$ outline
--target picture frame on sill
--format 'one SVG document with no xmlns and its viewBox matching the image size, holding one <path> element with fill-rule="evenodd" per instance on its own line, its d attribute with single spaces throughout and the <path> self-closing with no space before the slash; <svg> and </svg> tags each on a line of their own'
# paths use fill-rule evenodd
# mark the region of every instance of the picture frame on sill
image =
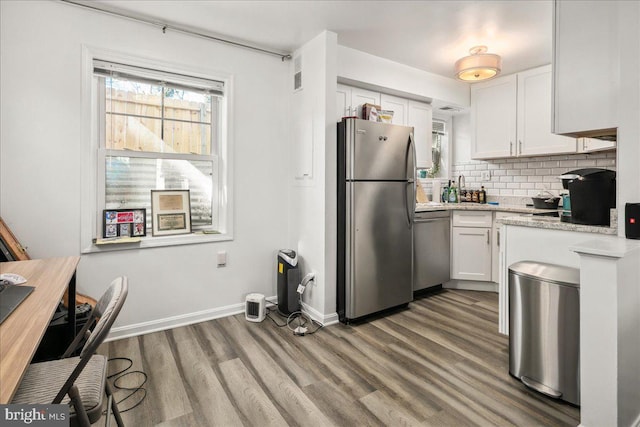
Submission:
<svg viewBox="0 0 640 427">
<path fill-rule="evenodd" d="M 146 208 L 138 209 L 107 209 L 103 210 L 103 230 L 102 237 L 111 239 L 115 238 L 142 237 L 146 236 Z"/>
<path fill-rule="evenodd" d="M 190 196 L 190 190 L 151 190 L 152 231 L 152 236 L 159 236 L 181 234 L 188 234 L 192 232 L 191 221 Z"/>
</svg>

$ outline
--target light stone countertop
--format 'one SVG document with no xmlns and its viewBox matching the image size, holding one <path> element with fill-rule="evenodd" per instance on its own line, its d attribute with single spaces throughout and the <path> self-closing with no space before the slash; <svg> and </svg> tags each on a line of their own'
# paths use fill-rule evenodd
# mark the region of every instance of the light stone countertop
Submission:
<svg viewBox="0 0 640 427">
<path fill-rule="evenodd" d="M 547 229 L 573 231 L 612 235 L 617 235 L 617 226 L 612 226 L 614 227 L 575 224 L 561 221 L 559 217 L 519 216 L 521 217 L 509 217 L 495 220 L 499 223 L 507 225 L 512 225 Z"/>
<path fill-rule="evenodd" d="M 550 209 L 538 209 L 519 205 L 499 204 L 501 205 L 482 204 L 470 202 L 464 202 L 460 203 L 441 203 L 437 204 L 429 203 L 417 203 L 415 212 L 423 212 L 445 210 L 468 210 L 491 211 L 509 212 L 518 213 L 549 213 L 555 211 Z"/>
<path fill-rule="evenodd" d="M 549 229 L 584 232 L 611 235 L 617 235 L 617 221 L 616 210 L 612 209 L 612 217 L 611 226 L 596 226 L 576 224 L 565 222 L 561 222 L 559 217 L 543 216 L 517 216 L 498 219 L 496 221 L 500 224 Z M 483 204 L 465 202 L 461 203 L 444 203 L 440 204 L 424 203 L 416 203 L 416 212 L 424 212 L 444 210 L 465 210 L 486 211 L 509 212 L 524 214 L 545 213 L 553 212 L 553 210 L 545 209 L 539 209 L 518 205 L 501 204 L 497 205 Z"/>
</svg>

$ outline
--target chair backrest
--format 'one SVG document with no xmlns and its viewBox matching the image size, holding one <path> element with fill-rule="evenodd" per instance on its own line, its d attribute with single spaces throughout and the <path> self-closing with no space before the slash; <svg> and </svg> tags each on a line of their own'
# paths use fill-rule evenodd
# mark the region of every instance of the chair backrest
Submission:
<svg viewBox="0 0 640 427">
<path fill-rule="evenodd" d="M 97 303 L 92 313 L 92 317 L 97 319 L 97 323 L 91 332 L 81 351 L 80 357 L 93 354 L 106 338 L 126 299 L 128 292 L 128 279 L 123 276 L 113 280 L 108 288 Z"/>
<path fill-rule="evenodd" d="M 99 300 L 85 326 L 74 342 L 70 347 L 71 348 L 87 330 L 87 326 L 97 320 L 96 324 L 89 335 L 81 351 L 80 357 L 80 361 L 63 386 L 52 403 L 59 403 L 80 374 L 82 370 L 107 336 L 125 301 L 128 293 L 128 279 L 123 276 L 113 280 L 107 290 Z"/>
</svg>

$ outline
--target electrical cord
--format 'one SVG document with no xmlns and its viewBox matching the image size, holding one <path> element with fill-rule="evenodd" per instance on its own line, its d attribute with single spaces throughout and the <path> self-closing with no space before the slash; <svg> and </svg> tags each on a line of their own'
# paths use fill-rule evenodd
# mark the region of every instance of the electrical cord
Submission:
<svg viewBox="0 0 640 427">
<path fill-rule="evenodd" d="M 125 361 L 129 363 L 129 365 L 119 371 L 107 376 L 107 379 L 113 379 L 114 395 L 116 390 L 126 390 L 131 392 L 127 396 L 116 402 L 117 405 L 132 397 L 136 392 L 142 391 L 142 396 L 139 401 L 132 406 L 123 410 L 118 408 L 120 413 L 124 413 L 133 409 L 140 405 L 144 400 L 146 398 L 147 392 L 143 386 L 146 384 L 148 377 L 146 373 L 138 370 L 130 371 L 129 370 L 133 365 L 132 359 L 125 357 L 116 357 L 108 359 L 108 362 L 119 361 Z M 122 380 L 129 375 L 133 375 L 134 374 L 139 374 L 143 377 L 141 384 L 134 387 L 127 387 L 121 385 Z M 107 411 L 106 410 L 102 412 L 105 416 Z"/>
<path fill-rule="evenodd" d="M 266 315 L 277 327 L 281 328 L 286 326 L 297 336 L 302 336 L 314 334 L 325 326 L 314 320 L 301 310 L 296 311 L 288 315 L 282 313 L 277 309 L 274 310 L 273 307 L 277 307 L 278 304 L 265 298 L 266 303 L 270 304 L 270 306 L 266 306 Z M 286 319 L 285 323 L 280 323 L 270 315 L 274 312 L 281 317 Z M 299 306 L 302 307 L 302 295 L 304 292 L 304 285 L 301 284 L 303 290 L 298 292 L 298 298 Z M 317 327 L 311 331 L 306 331 L 307 325 L 312 325 Z M 298 321 L 297 326 L 293 327 L 291 326 L 297 319 Z M 301 328 L 306 329 L 301 333 Z"/>
<path fill-rule="evenodd" d="M 288 328 L 292 331 L 294 335 L 301 336 L 310 335 L 315 333 L 323 327 L 322 324 L 314 320 L 308 315 L 301 310 L 299 310 L 292 313 L 288 316 L 286 324 Z M 305 326 L 309 323 L 316 326 L 316 329 L 312 331 L 307 331 Z M 302 307 L 302 293 L 298 293 L 299 306 Z M 298 320 L 298 325 L 294 328 L 290 325 L 296 320 Z M 305 331 L 301 331 L 302 328 Z"/>
<path fill-rule="evenodd" d="M 271 314 L 272 310 L 270 307 L 266 307 L 267 311 L 266 316 L 278 327 L 284 327 L 288 325 L 285 323 L 281 324 L 276 321 L 270 314 Z M 279 316 L 280 315 L 279 311 L 276 310 L 276 312 Z"/>
</svg>

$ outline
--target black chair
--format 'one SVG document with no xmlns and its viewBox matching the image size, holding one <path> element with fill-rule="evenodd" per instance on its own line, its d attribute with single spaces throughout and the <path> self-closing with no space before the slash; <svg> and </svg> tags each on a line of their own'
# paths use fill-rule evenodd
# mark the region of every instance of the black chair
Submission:
<svg viewBox="0 0 640 427">
<path fill-rule="evenodd" d="M 87 427 L 101 418 L 104 404 L 103 397 L 107 395 L 107 423 L 112 409 L 118 427 L 124 425 L 107 379 L 107 357 L 95 353 L 108 334 L 125 301 L 128 291 L 128 281 L 125 276 L 114 279 L 96 305 L 88 321 L 64 354 L 63 359 L 31 364 L 28 368 L 11 404 L 69 404 L 71 423 Z M 69 357 L 83 339 L 86 339 L 79 357 Z"/>
</svg>

